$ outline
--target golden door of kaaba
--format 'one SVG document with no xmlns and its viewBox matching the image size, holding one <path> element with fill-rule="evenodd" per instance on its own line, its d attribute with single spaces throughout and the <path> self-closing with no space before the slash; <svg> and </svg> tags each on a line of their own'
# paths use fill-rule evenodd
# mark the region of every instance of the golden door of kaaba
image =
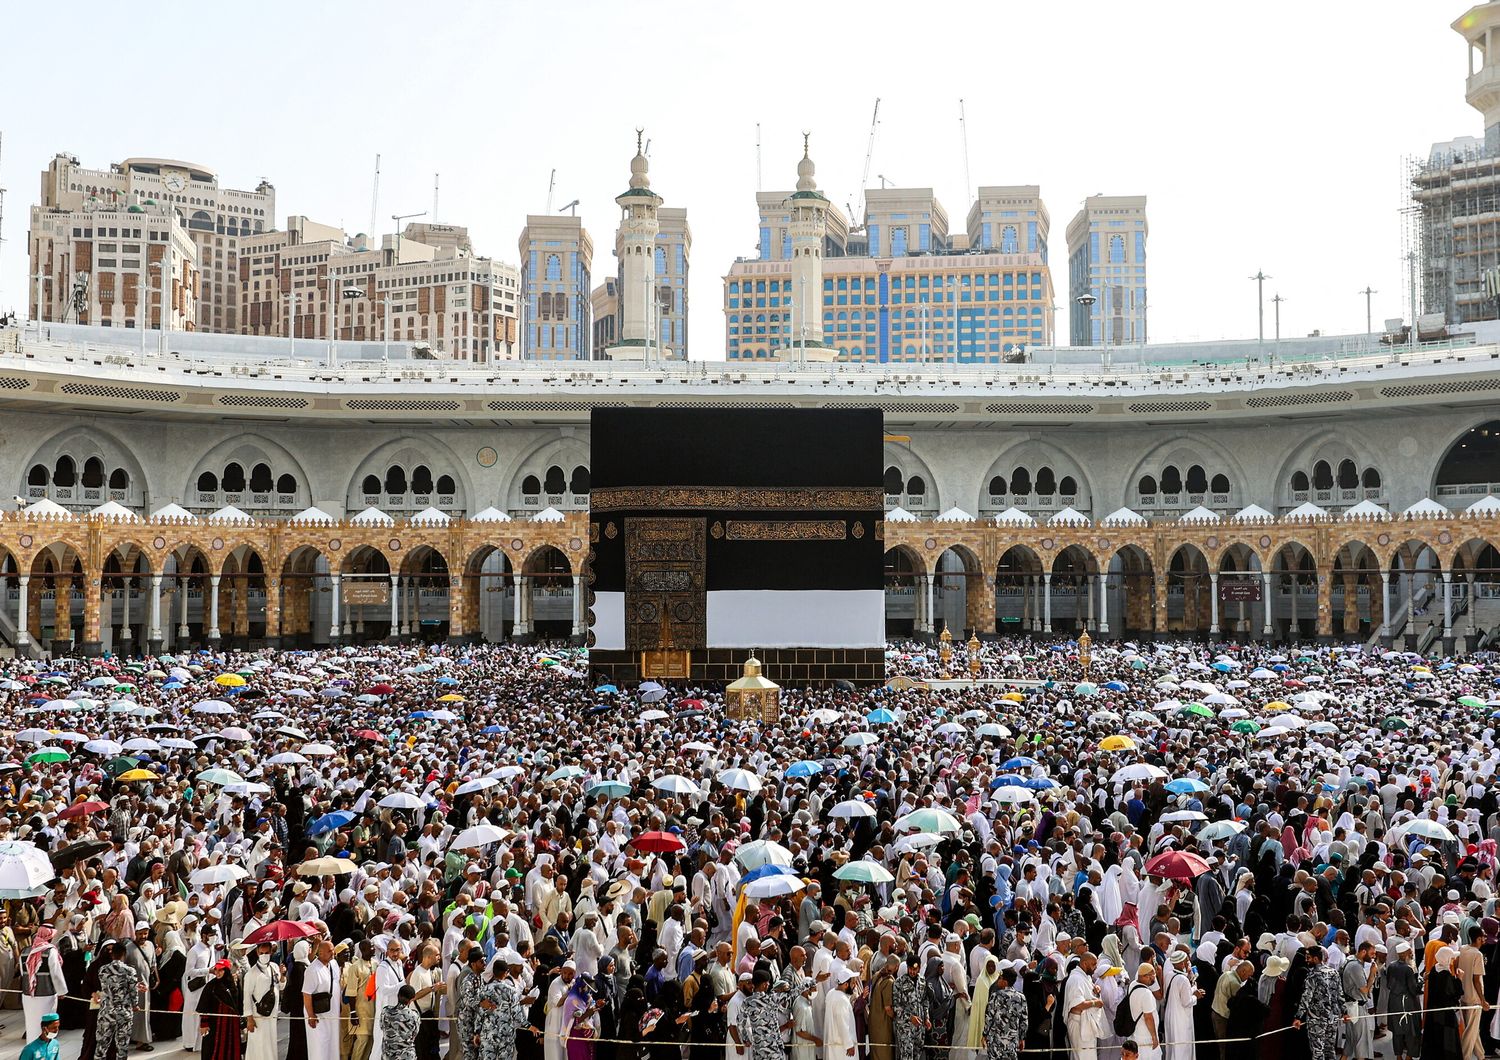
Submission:
<svg viewBox="0 0 1500 1060">
<path fill-rule="evenodd" d="M 625 606 L 625 637 L 627 650 L 639 653 L 642 677 L 688 678 L 692 651 L 706 649 L 706 519 L 698 518 L 633 517 L 624 519 L 626 571 Z"/>
</svg>

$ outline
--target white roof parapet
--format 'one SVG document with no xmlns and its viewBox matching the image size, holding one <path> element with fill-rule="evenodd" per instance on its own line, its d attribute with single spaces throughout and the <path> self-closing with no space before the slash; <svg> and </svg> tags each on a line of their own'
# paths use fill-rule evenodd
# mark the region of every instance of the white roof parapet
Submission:
<svg viewBox="0 0 1500 1060">
<path fill-rule="evenodd" d="M 157 510 L 150 515 L 149 521 L 153 523 L 188 524 L 195 524 L 201 522 L 198 517 L 174 502 L 168 504 Z"/>
<path fill-rule="evenodd" d="M 394 517 L 371 505 L 353 517 L 349 520 L 352 525 L 389 527 L 395 525 Z"/>
<path fill-rule="evenodd" d="M 1340 517 L 1342 521 L 1382 521 L 1391 519 L 1390 512 L 1374 502 L 1367 499 L 1362 501 L 1345 511 Z"/>
<path fill-rule="evenodd" d="M 512 521 L 512 517 L 506 513 L 492 506 L 489 506 L 467 518 L 470 522 L 485 523 L 507 522 Z"/>
<path fill-rule="evenodd" d="M 1222 522 L 1221 516 L 1203 506 L 1199 505 L 1179 518 L 1177 522 L 1181 524 L 1214 524 Z"/>
<path fill-rule="evenodd" d="M 968 522 L 974 520 L 974 516 L 955 506 L 937 516 L 935 521 L 942 522 Z"/>
<path fill-rule="evenodd" d="M 212 524 L 254 525 L 256 521 L 253 517 L 233 505 L 229 505 L 219 509 L 208 516 L 206 521 Z"/>
<path fill-rule="evenodd" d="M 1275 517 L 1271 512 L 1256 504 L 1250 504 L 1233 515 L 1231 521 L 1237 523 L 1266 523 L 1274 521 Z"/>
<path fill-rule="evenodd" d="M 909 522 L 917 522 L 918 520 L 916 516 L 899 505 L 885 514 L 884 520 L 888 522 L 896 522 L 900 523 Z"/>
<path fill-rule="evenodd" d="M 1464 514 L 1472 516 L 1500 514 L 1500 500 L 1493 495 L 1488 495 L 1483 498 L 1469 505 L 1465 510 Z"/>
<path fill-rule="evenodd" d="M 1091 525 L 1091 520 L 1070 506 L 1068 506 L 1051 516 L 1047 521 L 1047 525 L 1052 526 L 1079 527 Z"/>
<path fill-rule="evenodd" d="M 1452 514 L 1447 508 L 1428 497 L 1427 496 L 1405 509 L 1402 514 L 1407 518 L 1442 518 Z"/>
<path fill-rule="evenodd" d="M 43 498 L 20 509 L 21 514 L 29 520 L 70 521 L 75 518 L 73 513 L 50 499 Z"/>
<path fill-rule="evenodd" d="M 140 516 L 136 513 L 115 501 L 111 500 L 94 508 L 88 513 L 91 518 L 114 522 L 121 522 L 136 523 L 141 522 Z"/>
<path fill-rule="evenodd" d="M 1127 507 L 1122 507 L 1111 513 L 1101 520 L 1101 525 L 1108 526 L 1142 526 L 1149 525 L 1149 521 L 1143 516 Z"/>
<path fill-rule="evenodd" d="M 536 522 L 552 523 L 564 521 L 565 517 L 562 512 L 552 506 L 548 506 L 535 514 L 531 517 L 531 521 Z"/>
<path fill-rule="evenodd" d="M 409 526 L 439 526 L 446 525 L 451 522 L 451 517 L 435 507 L 429 507 L 408 519 Z"/>
<path fill-rule="evenodd" d="M 1305 502 L 1286 514 L 1283 518 L 1292 519 L 1315 520 L 1325 520 L 1329 518 L 1328 511 L 1309 501 Z"/>
<path fill-rule="evenodd" d="M 1036 526 L 1036 520 L 1026 513 L 1013 506 L 994 516 L 994 522 L 999 525 L 1018 526 Z"/>
<path fill-rule="evenodd" d="M 287 523 L 293 525 L 311 525 L 330 526 L 335 525 L 337 521 L 333 516 L 316 506 L 312 506 L 288 518 Z"/>
</svg>

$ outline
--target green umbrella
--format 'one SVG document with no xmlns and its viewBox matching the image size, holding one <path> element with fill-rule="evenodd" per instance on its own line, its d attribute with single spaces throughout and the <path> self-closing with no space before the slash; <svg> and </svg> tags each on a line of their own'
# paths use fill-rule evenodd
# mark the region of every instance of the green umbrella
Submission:
<svg viewBox="0 0 1500 1060">
<path fill-rule="evenodd" d="M 632 788 L 629 784 L 616 780 L 603 780 L 590 785 L 586 790 L 586 795 L 591 798 L 603 795 L 612 798 L 618 798 L 629 794 Z"/>
<path fill-rule="evenodd" d="M 67 678 L 58 676 L 44 678 L 36 683 L 41 684 L 60 685 L 65 686 L 71 684 Z"/>
<path fill-rule="evenodd" d="M 135 687 L 133 684 L 127 683 L 123 683 L 113 686 L 112 690 L 118 693 L 128 693 L 134 691 Z"/>
<path fill-rule="evenodd" d="M 25 761 L 29 764 L 44 763 L 55 763 L 66 762 L 70 760 L 68 752 L 59 748 L 42 748 L 28 756 Z"/>
<path fill-rule="evenodd" d="M 877 863 L 863 860 L 848 862 L 833 873 L 836 879 L 872 884 L 892 882 L 895 877 L 886 869 Z"/>
<path fill-rule="evenodd" d="M 1260 726 L 1257 722 L 1250 720 L 1240 720 L 1231 725 L 1231 731 L 1244 734 L 1257 734 L 1260 730 Z"/>
<path fill-rule="evenodd" d="M 1388 716 L 1382 723 L 1382 728 L 1389 730 L 1404 730 L 1410 728 L 1410 723 L 1405 719 L 1398 716 Z"/>
<path fill-rule="evenodd" d="M 1184 707 L 1178 712 L 1179 716 L 1184 715 L 1191 715 L 1206 718 L 1212 718 L 1215 716 L 1212 710 L 1206 706 L 1200 703 L 1194 703 Z"/>
<path fill-rule="evenodd" d="M 138 766 L 139 762 L 136 758 L 128 756 L 123 756 L 113 759 L 104 765 L 104 771 L 113 776 Z"/>
<path fill-rule="evenodd" d="M 1458 698 L 1457 703 L 1462 706 L 1475 709 L 1482 709 L 1485 705 L 1484 701 L 1472 695 L 1467 695 Z"/>
</svg>

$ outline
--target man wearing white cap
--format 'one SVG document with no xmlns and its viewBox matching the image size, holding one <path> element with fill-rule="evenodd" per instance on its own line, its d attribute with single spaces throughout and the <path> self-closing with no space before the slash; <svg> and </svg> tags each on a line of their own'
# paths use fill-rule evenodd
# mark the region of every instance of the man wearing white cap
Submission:
<svg viewBox="0 0 1500 1060">
<path fill-rule="evenodd" d="M 382 1025 L 381 1015 L 386 1008 L 396 1004 L 401 986 L 405 984 L 404 961 L 404 948 L 401 942 L 393 937 L 386 943 L 384 956 L 375 967 L 375 993 L 373 1039 L 370 1053 L 374 1057 L 382 1057 Z"/>
<path fill-rule="evenodd" d="M 142 920 L 134 923 L 134 937 L 124 942 L 124 961 L 133 968 L 148 987 L 154 988 L 156 981 L 156 947 L 150 940 L 150 924 Z M 149 1006 L 149 993 L 142 995 L 140 1005 L 135 1011 L 132 1033 L 132 1040 L 145 1051 L 153 1051 Z"/>
<path fill-rule="evenodd" d="M 856 1029 L 851 999 L 852 985 L 858 978 L 857 973 L 845 966 L 835 975 L 833 987 L 828 993 L 824 1003 L 823 1026 L 824 1060 L 849 1060 L 855 1056 L 857 1042 Z"/>
<path fill-rule="evenodd" d="M 562 965 L 558 975 L 554 978 L 547 992 L 544 1049 L 545 1060 L 566 1060 L 567 1044 L 564 1040 L 563 1005 L 577 971 L 576 965 L 571 959 Z"/>
<path fill-rule="evenodd" d="M 1104 1035 L 1103 1006 L 1099 989 L 1092 980 L 1098 958 L 1086 952 L 1066 980 L 1063 991 L 1063 1007 L 1068 1037 L 1075 1060 L 1096 1060 L 1099 1038 Z"/>
</svg>

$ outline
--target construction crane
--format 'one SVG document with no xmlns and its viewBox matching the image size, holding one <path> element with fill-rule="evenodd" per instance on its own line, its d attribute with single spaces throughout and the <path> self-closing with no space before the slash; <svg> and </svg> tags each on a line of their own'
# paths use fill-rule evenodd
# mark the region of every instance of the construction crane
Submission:
<svg viewBox="0 0 1500 1060">
<path fill-rule="evenodd" d="M 875 100 L 867 142 L 867 148 L 858 195 L 858 212 L 851 207 L 851 231 L 863 229 L 864 224 L 863 219 L 865 200 L 865 190 L 867 186 L 872 160 L 873 151 L 878 125 L 878 113 L 881 100 L 878 96 Z"/>
<path fill-rule="evenodd" d="M 882 190 L 886 188 L 887 184 L 894 185 L 897 183 L 883 174 L 878 174 L 877 177 L 881 183 Z"/>
<path fill-rule="evenodd" d="M 440 174 L 434 173 L 433 198 L 433 205 L 431 215 L 435 224 L 438 215 L 439 201 L 439 184 Z"/>
<path fill-rule="evenodd" d="M 959 102 L 960 108 L 960 126 L 962 141 L 965 189 L 965 210 L 972 203 L 972 187 L 970 175 L 969 154 L 964 98 L 960 98 Z"/>
<path fill-rule="evenodd" d="M 546 202 L 546 213 L 550 214 L 552 211 L 553 197 L 555 186 L 556 169 L 552 168 L 549 178 L 549 184 Z"/>
<path fill-rule="evenodd" d="M 580 200 L 575 199 L 557 210 L 558 214 L 565 211 L 569 212 L 570 216 L 576 216 L 576 209 L 580 204 Z"/>
<path fill-rule="evenodd" d="M 756 124 L 756 180 L 757 192 L 762 191 L 762 155 L 761 132 L 761 125 L 758 121 Z"/>
<path fill-rule="evenodd" d="M 405 215 L 392 215 L 392 219 L 395 230 L 395 257 L 394 264 L 401 264 L 400 254 L 402 236 L 403 232 L 402 222 L 427 215 L 427 211 L 422 212 Z"/>
<path fill-rule="evenodd" d="M 368 234 L 372 246 L 378 242 L 376 235 L 376 221 L 377 215 L 381 157 L 378 152 L 375 159 L 375 167 L 372 190 L 372 197 L 370 211 L 370 220 Z"/>
</svg>

